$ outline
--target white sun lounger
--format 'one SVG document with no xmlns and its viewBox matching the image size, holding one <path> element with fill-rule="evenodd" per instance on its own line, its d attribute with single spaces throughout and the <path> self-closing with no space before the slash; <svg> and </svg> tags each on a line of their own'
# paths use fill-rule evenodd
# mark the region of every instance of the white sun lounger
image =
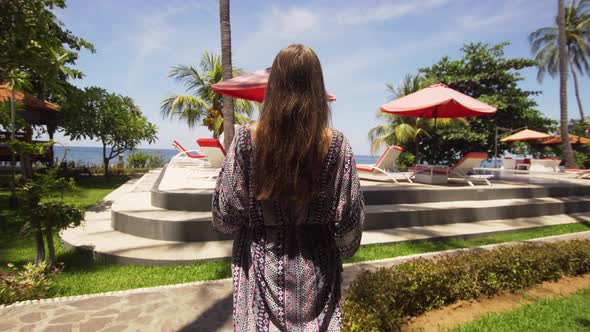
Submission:
<svg viewBox="0 0 590 332">
<path fill-rule="evenodd" d="M 403 148 L 396 146 L 388 146 L 376 163 L 371 165 L 361 164 L 356 165 L 360 180 L 361 179 L 379 181 L 392 181 L 399 184 L 398 180 L 406 180 L 412 184 L 411 176 L 414 174 L 410 172 L 396 173 L 391 173 L 386 171 L 393 168 L 398 157 L 403 152 Z"/>
<path fill-rule="evenodd" d="M 474 186 L 474 182 L 483 182 L 491 186 L 489 179 L 493 177 L 493 175 L 481 175 L 471 174 L 474 170 L 474 168 L 480 167 L 481 163 L 489 158 L 489 155 L 486 153 L 472 152 L 467 154 L 458 162 L 450 169 L 449 173 L 451 177 L 457 177 L 462 179 L 466 181 L 470 186 Z"/>
</svg>

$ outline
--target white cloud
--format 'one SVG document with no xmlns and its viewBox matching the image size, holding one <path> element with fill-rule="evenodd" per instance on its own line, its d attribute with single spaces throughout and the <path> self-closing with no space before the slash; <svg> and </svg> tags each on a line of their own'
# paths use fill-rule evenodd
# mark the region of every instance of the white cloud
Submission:
<svg viewBox="0 0 590 332">
<path fill-rule="evenodd" d="M 372 7 L 363 7 L 349 8 L 341 11 L 335 15 L 337 22 L 344 24 L 360 24 L 385 21 L 395 19 L 414 14 L 417 14 L 424 10 L 436 7 L 449 1 L 447 0 L 436 0 L 414 1 L 404 1 L 384 2 Z"/>
</svg>

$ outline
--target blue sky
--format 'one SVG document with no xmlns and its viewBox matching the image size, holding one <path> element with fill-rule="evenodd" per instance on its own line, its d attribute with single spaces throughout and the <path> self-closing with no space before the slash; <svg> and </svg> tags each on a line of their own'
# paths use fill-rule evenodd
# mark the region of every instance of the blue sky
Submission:
<svg viewBox="0 0 590 332">
<path fill-rule="evenodd" d="M 480 41 L 493 44 L 508 40 L 512 44 L 506 48 L 507 57 L 531 57 L 527 39 L 529 33 L 540 27 L 552 25 L 557 1 L 549 0 L 428 0 L 348 1 L 325 0 L 307 1 L 269 1 L 233 0 L 231 5 L 233 65 L 251 71 L 269 67 L 278 50 L 292 43 L 303 43 L 313 48 L 322 60 L 327 89 L 337 96 L 332 113 L 334 127 L 345 133 L 357 154 L 369 154 L 367 131 L 378 122 L 374 116 L 380 104 L 388 101 L 385 82 L 399 83 L 406 73 L 415 73 L 418 68 L 430 66 L 446 54 L 455 59 L 460 56 L 460 48 L 465 42 Z M 98 51 L 94 54 L 83 52 L 77 64 L 87 77 L 74 83 L 82 87 L 96 85 L 133 98 L 150 120 L 159 126 L 158 142 L 148 147 L 168 148 L 174 138 L 189 146 L 196 147 L 195 138 L 211 135 L 204 127 L 189 129 L 184 123 L 161 118 L 159 110 L 160 102 L 169 95 L 184 92 L 184 87 L 167 78 L 170 67 L 177 64 L 198 65 L 204 50 L 216 52 L 220 51 L 218 1 L 103 0 L 99 1 L 68 1 L 69 8 L 56 12 L 70 30 L 93 43 Z M 541 85 L 536 79 L 536 69 L 524 70 L 523 88 L 542 91 L 542 95 L 536 98 L 539 110 L 549 117 L 557 119 L 559 114 L 558 81 L 549 77 Z M 581 90 L 584 104 L 588 106 L 588 78 L 582 78 Z M 97 142 L 87 141 L 69 142 L 59 135 L 59 140 L 75 146 L 97 146 Z M 572 91 L 569 101 L 569 117 L 578 117 Z"/>
</svg>

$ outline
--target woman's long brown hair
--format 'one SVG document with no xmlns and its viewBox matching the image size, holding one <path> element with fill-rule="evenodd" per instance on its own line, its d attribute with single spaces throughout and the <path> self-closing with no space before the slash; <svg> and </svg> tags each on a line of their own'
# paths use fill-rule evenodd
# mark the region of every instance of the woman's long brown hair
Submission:
<svg viewBox="0 0 590 332">
<path fill-rule="evenodd" d="M 280 51 L 273 62 L 260 117 L 255 132 L 257 167 L 256 171 L 257 199 L 287 199 L 302 202 L 310 200 L 317 194 L 318 182 L 325 155 L 329 146 L 327 130 L 329 123 L 329 112 L 321 65 L 317 55 L 309 48 L 302 45 L 292 45 Z"/>
</svg>

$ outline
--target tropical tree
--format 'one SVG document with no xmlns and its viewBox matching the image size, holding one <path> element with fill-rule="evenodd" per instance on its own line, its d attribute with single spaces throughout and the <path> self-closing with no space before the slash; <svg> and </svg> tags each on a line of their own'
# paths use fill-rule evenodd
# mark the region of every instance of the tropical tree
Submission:
<svg viewBox="0 0 590 332">
<path fill-rule="evenodd" d="M 565 12 L 565 28 L 566 57 L 572 76 L 574 85 L 574 89 L 581 120 L 585 121 L 585 116 L 580 97 L 578 77 L 578 74 L 582 75 L 590 72 L 590 66 L 588 60 L 590 53 L 590 42 L 589 38 L 590 30 L 590 0 L 576 0 L 564 8 Z M 538 66 L 538 73 L 537 78 L 541 82 L 547 72 L 552 78 L 559 74 L 560 67 L 558 38 L 559 34 L 558 24 L 559 18 L 557 16 L 555 26 L 541 28 L 530 34 L 529 39 L 532 51 L 535 55 L 535 60 Z"/>
<path fill-rule="evenodd" d="M 231 58 L 232 54 L 231 45 L 231 32 L 230 9 L 230 0 L 219 0 L 220 10 L 220 23 L 222 62 L 223 72 L 222 74 L 223 80 L 228 80 L 232 78 L 232 63 Z M 234 99 L 228 96 L 223 97 L 224 138 L 224 147 L 228 150 L 235 134 L 234 129 Z"/>
<path fill-rule="evenodd" d="M 558 54 L 559 64 L 560 86 L 560 129 L 563 145 L 563 152 L 564 154 L 566 167 L 572 168 L 576 166 L 572 149 L 569 139 L 568 126 L 567 99 L 567 73 L 568 75 L 567 60 L 568 53 L 567 46 L 567 39 L 566 30 L 564 0 L 558 0 Z"/>
<path fill-rule="evenodd" d="M 483 116 L 469 119 L 469 126 L 461 128 L 455 127 L 440 131 L 434 148 L 422 152 L 427 160 L 431 158 L 429 154 L 449 154 L 459 157 L 468 152 L 479 151 L 493 153 L 495 142 L 495 127 L 516 128 L 527 126 L 532 129 L 545 132 L 553 132 L 556 127 L 556 122 L 546 117 L 536 109 L 537 105 L 533 97 L 541 92 L 522 89 L 519 83 L 524 80 L 520 71 L 537 65 L 532 59 L 506 57 L 503 49 L 510 44 L 506 42 L 495 45 L 491 45 L 484 43 L 471 43 L 464 45 L 461 49 L 463 55 L 458 59 L 451 59 L 446 55 L 438 62 L 427 68 L 420 69 L 420 73 L 429 81 L 442 82 L 456 90 L 495 106 L 498 110 L 494 116 Z M 513 151 L 514 144 L 502 143 L 497 147 L 500 154 L 506 151 Z"/>
<path fill-rule="evenodd" d="M 213 135 L 216 139 L 224 130 L 224 115 L 222 111 L 223 96 L 214 92 L 211 88 L 212 85 L 222 80 L 223 72 L 220 56 L 205 51 L 201 59 L 200 66 L 200 71 L 192 66 L 180 65 L 173 67 L 168 76 L 173 78 L 177 81 L 183 83 L 191 94 L 179 95 L 174 95 L 163 100 L 161 106 L 161 113 L 164 118 L 177 118 L 186 122 L 190 128 L 195 127 L 201 120 L 203 125 L 213 132 Z M 252 114 L 254 109 L 254 103 L 238 98 L 235 102 L 235 110 L 233 114 L 237 123 L 242 124 L 249 122 L 249 118 Z M 233 71 L 234 76 L 240 75 L 243 70 L 237 69 Z"/>
<path fill-rule="evenodd" d="M 109 165 L 110 161 L 126 151 L 133 150 L 142 142 L 153 143 L 156 139 L 157 129 L 155 125 L 149 122 L 131 98 L 108 92 L 101 88 L 92 87 L 80 90 L 68 97 L 69 102 L 62 107 L 75 110 L 65 112 L 65 134 L 76 140 L 81 139 L 95 139 L 102 144 L 103 152 L 103 163 L 105 175 L 109 175 Z"/>
</svg>

